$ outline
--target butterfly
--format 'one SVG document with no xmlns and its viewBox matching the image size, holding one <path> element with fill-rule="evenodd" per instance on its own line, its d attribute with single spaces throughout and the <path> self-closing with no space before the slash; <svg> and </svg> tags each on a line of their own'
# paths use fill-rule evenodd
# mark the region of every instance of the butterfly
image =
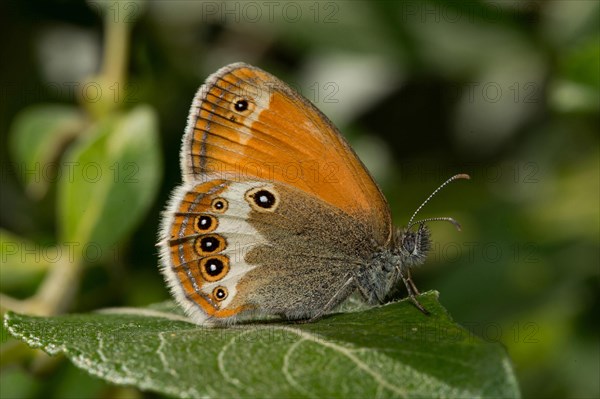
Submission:
<svg viewBox="0 0 600 399">
<path fill-rule="evenodd" d="M 274 76 L 256 67 L 243 63 L 233 63 L 210 75 L 194 97 L 183 138 L 180 156 L 183 183 L 174 190 L 162 216 L 159 240 L 161 270 L 173 296 L 195 324 L 205 325 L 230 324 L 255 315 L 277 315 L 290 320 L 316 320 L 334 309 L 356 291 L 369 304 L 381 304 L 402 281 L 413 303 L 426 313 L 416 298 L 419 293 L 411 278 L 410 268 L 423 262 L 430 248 L 430 232 L 424 222 L 444 219 L 458 225 L 452 218 L 433 218 L 412 222 L 414 216 L 433 195 L 450 181 L 469 177 L 463 174 L 454 176 L 436 190 L 417 210 L 405 228 L 394 228 L 389 207 L 380 189 L 352 149 L 329 119 L 307 100 Z"/>
</svg>

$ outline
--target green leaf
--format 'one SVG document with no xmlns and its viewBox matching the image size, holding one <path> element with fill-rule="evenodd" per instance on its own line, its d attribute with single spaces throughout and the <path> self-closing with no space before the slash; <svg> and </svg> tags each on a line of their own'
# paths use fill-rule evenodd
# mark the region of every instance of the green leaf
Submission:
<svg viewBox="0 0 600 399">
<path fill-rule="evenodd" d="M 82 246 L 74 252 L 86 254 L 90 251 L 89 257 L 108 252 L 109 248 L 129 232 L 140 220 L 153 202 L 162 174 L 162 160 L 159 148 L 158 127 L 157 118 L 154 111 L 146 106 L 140 106 L 123 115 L 103 119 L 87 136 L 82 138 L 65 156 L 64 164 L 70 166 L 69 177 L 61 180 L 58 189 L 58 196 L 60 236 L 62 242 Z"/>
<path fill-rule="evenodd" d="M 15 170 L 25 184 L 26 191 L 34 198 L 40 198 L 46 193 L 50 183 L 59 179 L 60 167 L 56 162 L 60 152 L 66 143 L 78 134 L 84 127 L 86 122 L 84 114 L 75 107 L 60 105 L 37 105 L 29 108 L 19 114 L 11 127 L 10 136 L 10 146 L 13 158 L 16 163 Z"/>
<path fill-rule="evenodd" d="M 64 353 L 74 364 L 90 373 L 117 384 L 133 385 L 139 388 L 179 397 L 490 397 L 519 397 L 520 393 L 509 358 L 501 345 L 484 341 L 454 323 L 438 301 L 436 291 L 420 296 L 421 303 L 433 314 L 425 316 L 406 300 L 359 312 L 335 314 L 313 323 L 253 322 L 226 328 L 204 328 L 191 324 L 178 314 L 159 311 L 166 306 L 142 309 L 115 309 L 93 314 L 73 315 L 45 318 L 8 313 L 5 318 L 5 324 L 10 333 L 35 348 L 41 348 L 50 354 Z"/>
<path fill-rule="evenodd" d="M 599 103 L 600 77 L 598 73 L 600 66 L 600 48 L 598 44 L 600 36 L 596 34 L 580 40 L 568 48 L 559 58 L 558 67 L 559 71 L 558 78 L 551 81 L 548 90 L 548 97 L 550 106 L 561 113 L 586 113 L 597 114 Z"/>
<path fill-rule="evenodd" d="M 0 291 L 5 292 L 26 286 L 30 286 L 37 283 L 60 255 L 56 247 L 43 246 L 27 240 L 8 231 L 0 228 L 0 255 L 2 262 L 0 269 Z"/>
<path fill-rule="evenodd" d="M 597 70 L 600 70 L 600 47 L 597 45 L 600 40 L 600 35 L 592 35 L 570 47 L 560 59 L 559 64 L 563 77 L 577 83 L 585 85 L 596 91 L 600 89 L 600 75 Z"/>
</svg>

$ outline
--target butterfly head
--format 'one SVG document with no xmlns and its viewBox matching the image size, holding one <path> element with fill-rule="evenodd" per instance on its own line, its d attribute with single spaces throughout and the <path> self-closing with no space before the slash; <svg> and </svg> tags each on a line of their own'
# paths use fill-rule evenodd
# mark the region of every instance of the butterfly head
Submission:
<svg viewBox="0 0 600 399">
<path fill-rule="evenodd" d="M 431 247 L 431 236 L 429 228 L 423 223 L 421 223 L 416 230 L 411 228 L 401 228 L 397 229 L 394 238 L 394 244 L 392 252 L 402 260 L 402 264 L 408 267 L 420 264 L 424 262 Z"/>
<path fill-rule="evenodd" d="M 447 180 L 434 191 L 417 209 L 413 214 L 406 228 L 397 229 L 394 236 L 392 252 L 401 259 L 401 264 L 408 267 L 423 263 L 431 247 L 431 236 L 429 228 L 424 223 L 434 221 L 446 221 L 451 223 L 460 231 L 460 225 L 453 218 L 447 217 L 439 217 L 429 218 L 417 221 L 413 221 L 415 217 L 423 207 L 426 204 L 444 187 L 451 182 L 460 179 L 469 179 L 470 177 L 465 174 L 459 174 L 453 176 Z"/>
</svg>

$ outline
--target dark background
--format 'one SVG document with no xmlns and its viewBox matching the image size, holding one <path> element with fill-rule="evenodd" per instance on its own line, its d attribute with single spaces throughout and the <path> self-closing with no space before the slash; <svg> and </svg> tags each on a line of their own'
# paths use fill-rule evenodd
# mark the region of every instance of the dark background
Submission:
<svg viewBox="0 0 600 399">
<path fill-rule="evenodd" d="M 440 290 L 440 301 L 460 324 L 487 340 L 503 342 L 512 358 L 524 397 L 599 397 L 599 204 L 600 3 L 593 1 L 473 1 L 448 3 L 435 1 L 248 2 L 188 1 L 115 2 L 43 1 L 0 2 L 0 153 L 2 164 L 0 219 L 2 231 L 40 243 L 52 244 L 56 234 L 55 198 L 51 189 L 42 199 L 29 196 L 12 164 L 8 141 L 15 117 L 27 107 L 47 103 L 82 104 L 77 84 L 99 72 L 106 38 L 114 23 L 125 22 L 129 30 L 126 64 L 127 99 L 118 106 L 125 109 L 144 103 L 153 106 L 159 117 L 165 171 L 159 194 L 148 213 L 124 243 L 120 243 L 117 261 L 86 264 L 81 289 L 68 308 L 69 312 L 87 311 L 108 306 L 143 306 L 169 297 L 158 271 L 155 243 L 159 214 L 169 194 L 180 180 L 178 151 L 192 97 L 205 78 L 219 67 L 238 60 L 255 64 L 294 86 L 332 119 L 351 143 L 386 193 L 397 225 L 405 224 L 416 207 L 446 178 L 457 172 L 471 173 L 472 181 L 455 183 L 443 191 L 422 211 L 421 216 L 454 216 L 464 229 L 459 234 L 448 223 L 431 224 L 435 245 L 427 263 L 413 274 L 419 288 Z M 86 375 L 63 360 L 49 361 L 16 348 L 14 340 L 3 342 L 0 382 L 3 397 L 149 397 L 132 389 L 111 387 Z M 35 292 L 45 272 L 32 264 L 10 265 L 2 262 L 2 293 L 23 299 Z M 14 278 L 15 270 L 30 270 L 27 278 Z"/>
</svg>

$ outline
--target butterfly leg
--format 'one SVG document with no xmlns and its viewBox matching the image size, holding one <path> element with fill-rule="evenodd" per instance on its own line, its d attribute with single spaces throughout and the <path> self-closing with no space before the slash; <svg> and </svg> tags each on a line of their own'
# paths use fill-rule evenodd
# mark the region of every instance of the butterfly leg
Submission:
<svg viewBox="0 0 600 399">
<path fill-rule="evenodd" d="M 422 313 L 426 315 L 430 315 L 430 312 L 425 309 L 420 303 L 417 299 L 416 296 L 420 294 L 411 278 L 409 270 L 405 276 L 400 269 L 400 274 L 401 278 L 407 289 L 408 295 L 410 299 L 413 303 Z"/>
<path fill-rule="evenodd" d="M 299 322 L 312 322 L 318 320 L 338 305 L 345 299 L 349 296 L 356 287 L 355 281 L 353 276 L 351 276 L 334 295 L 321 310 L 320 310 L 314 315 L 308 319 L 304 320 L 300 320 Z"/>
<path fill-rule="evenodd" d="M 407 276 L 407 281 L 415 295 L 420 295 L 420 293 L 413 281 L 411 276 L 410 269 L 408 269 L 406 274 Z"/>
</svg>

